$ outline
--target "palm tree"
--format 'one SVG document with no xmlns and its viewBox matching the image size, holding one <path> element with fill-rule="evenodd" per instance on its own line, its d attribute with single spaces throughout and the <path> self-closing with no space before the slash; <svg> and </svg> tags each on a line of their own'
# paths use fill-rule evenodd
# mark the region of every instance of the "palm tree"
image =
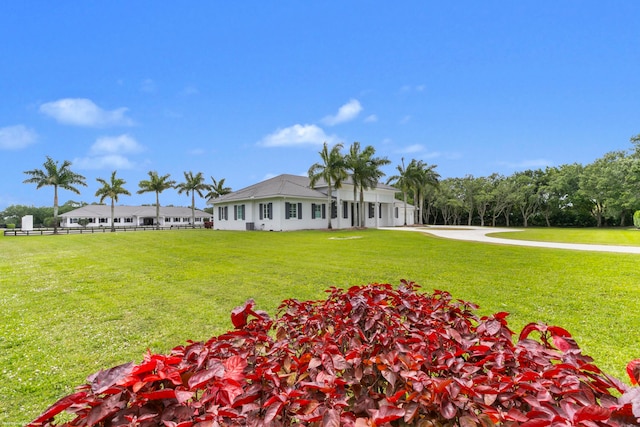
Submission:
<svg viewBox="0 0 640 427">
<path fill-rule="evenodd" d="M 66 189 L 80 195 L 80 191 L 74 185 L 86 186 L 85 177 L 70 170 L 71 162 L 66 160 L 58 167 L 58 161 L 54 161 L 51 157 L 46 156 L 46 160 L 43 165 L 45 170 L 36 169 L 23 172 L 31 177 L 22 182 L 36 184 L 38 189 L 44 186 L 54 186 L 54 234 L 58 234 L 58 188 Z"/>
<path fill-rule="evenodd" d="M 364 217 L 364 190 L 375 187 L 379 181 L 385 174 L 379 168 L 390 163 L 388 159 L 384 157 L 374 157 L 375 152 L 375 148 L 369 144 L 360 152 L 360 142 L 355 142 L 351 145 L 349 154 L 346 157 L 347 169 L 351 170 L 351 176 L 354 186 L 354 202 L 355 200 L 358 187 L 360 191 L 360 213 L 357 226 L 364 226 L 365 222 Z"/>
<path fill-rule="evenodd" d="M 396 166 L 398 173 L 397 175 L 390 176 L 387 180 L 387 184 L 393 185 L 399 189 L 403 193 L 404 209 L 404 226 L 407 226 L 407 204 L 408 192 L 411 187 L 411 171 L 406 168 L 404 162 L 404 156 L 401 160 L 401 164 Z"/>
<path fill-rule="evenodd" d="M 332 229 L 331 217 L 332 215 L 332 188 L 338 189 L 341 188 L 342 183 L 347 177 L 345 158 L 340 152 L 343 147 L 342 143 L 334 145 L 330 151 L 328 148 L 328 144 L 325 142 L 322 149 L 319 153 L 323 162 L 316 162 L 309 168 L 308 173 L 311 188 L 314 188 L 319 179 L 323 179 L 328 187 L 327 196 L 327 205 L 329 209 L 328 222 L 328 229 Z"/>
<path fill-rule="evenodd" d="M 115 233 L 114 214 L 114 203 L 118 201 L 119 195 L 131 195 L 130 192 L 122 186 L 127 182 L 120 178 L 116 178 L 116 171 L 113 171 L 109 182 L 101 178 L 95 179 L 103 186 L 96 191 L 95 196 L 99 196 L 100 198 L 99 202 L 102 203 L 106 197 L 111 199 L 111 231 Z"/>
<path fill-rule="evenodd" d="M 421 160 L 417 160 L 413 159 L 408 167 L 409 182 L 413 190 L 414 196 L 414 202 L 418 203 L 418 211 L 417 224 L 423 224 L 423 215 L 424 201 L 428 187 L 437 187 L 440 176 L 435 170 L 438 165 L 429 165 Z"/>
<path fill-rule="evenodd" d="M 140 181 L 139 186 L 140 190 L 137 191 L 138 195 L 147 192 L 156 192 L 156 225 L 159 230 L 159 211 L 160 207 L 159 200 L 159 194 L 166 189 L 173 188 L 176 182 L 172 180 L 169 180 L 170 174 L 159 176 L 156 171 L 148 171 L 149 179 Z"/>
<path fill-rule="evenodd" d="M 205 199 L 209 200 L 217 198 L 224 195 L 232 192 L 232 188 L 224 186 L 225 178 L 223 178 L 218 181 L 211 175 L 212 184 L 209 185 L 210 191 L 205 195 Z"/>
<path fill-rule="evenodd" d="M 211 191 L 211 186 L 205 183 L 203 175 L 200 171 L 195 175 L 190 171 L 188 172 L 184 172 L 185 181 L 177 185 L 175 189 L 178 189 L 178 194 L 182 194 L 184 191 L 188 195 L 191 193 L 192 202 L 191 200 L 192 219 L 191 223 L 193 228 L 195 228 L 195 194 L 197 193 L 200 197 L 204 197 L 203 192 L 206 191 Z"/>
</svg>

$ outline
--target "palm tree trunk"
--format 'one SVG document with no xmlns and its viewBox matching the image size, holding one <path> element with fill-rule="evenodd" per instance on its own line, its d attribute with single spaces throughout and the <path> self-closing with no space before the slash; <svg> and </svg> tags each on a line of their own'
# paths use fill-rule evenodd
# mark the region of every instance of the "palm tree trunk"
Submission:
<svg viewBox="0 0 640 427">
<path fill-rule="evenodd" d="M 195 193 L 196 192 L 192 191 L 192 203 L 191 207 L 192 213 L 192 224 L 191 222 L 192 228 L 195 228 Z"/>
<path fill-rule="evenodd" d="M 361 222 L 363 229 L 366 225 L 364 211 L 364 203 L 363 188 L 361 185 L 360 190 L 360 212 Z"/>
<path fill-rule="evenodd" d="M 58 234 L 58 189 L 57 185 L 54 185 L 54 234 Z"/>
<path fill-rule="evenodd" d="M 114 200 L 112 197 L 111 202 L 111 232 L 115 232 L 114 215 Z"/>
<path fill-rule="evenodd" d="M 156 191 L 156 229 L 159 230 L 159 192 Z"/>
<path fill-rule="evenodd" d="M 405 191 L 403 192 L 404 200 L 404 226 L 407 226 L 407 192 Z"/>
<path fill-rule="evenodd" d="M 357 213 L 357 209 L 354 209 L 354 217 L 355 215 L 354 222 L 356 227 L 359 227 L 360 225 L 360 217 L 358 211 Z M 358 204 L 357 199 L 357 186 L 355 182 L 354 183 L 354 190 L 353 201 L 355 207 Z"/>
<path fill-rule="evenodd" d="M 328 229 L 332 229 L 331 217 L 332 215 L 332 189 L 330 184 L 328 182 L 328 201 L 327 199 L 328 205 Z"/>
</svg>

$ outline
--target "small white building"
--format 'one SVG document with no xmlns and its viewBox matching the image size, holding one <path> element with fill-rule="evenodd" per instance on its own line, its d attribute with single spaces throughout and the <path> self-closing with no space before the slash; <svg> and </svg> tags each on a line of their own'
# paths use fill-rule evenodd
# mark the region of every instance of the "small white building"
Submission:
<svg viewBox="0 0 640 427">
<path fill-rule="evenodd" d="M 326 229 L 328 224 L 327 216 L 331 215 L 332 228 L 343 229 L 357 226 L 356 220 L 359 210 L 359 193 L 357 197 L 358 201 L 354 201 L 353 184 L 349 181 L 343 182 L 340 189 L 332 188 L 332 200 L 329 207 L 327 195 L 328 188 L 325 183 L 319 182 L 311 189 L 309 177 L 283 174 L 209 201 L 208 204 L 214 207 L 214 228 L 218 230 L 254 230 L 284 231 L 310 229 Z M 373 228 L 404 225 L 404 204 L 395 199 L 397 188 L 378 183 L 377 187 L 364 191 L 364 226 Z M 413 206 L 407 205 L 407 217 L 408 225 L 413 224 Z"/>
<path fill-rule="evenodd" d="M 60 215 L 61 221 L 60 227 L 111 227 L 111 205 L 86 205 Z M 114 226 L 121 227 L 158 226 L 156 222 L 156 206 L 114 206 Z M 168 207 L 160 206 L 159 227 L 184 226 L 191 225 L 192 217 L 191 207 Z M 202 226 L 207 221 L 211 221 L 211 215 L 201 210 L 195 210 L 195 226 Z"/>
</svg>

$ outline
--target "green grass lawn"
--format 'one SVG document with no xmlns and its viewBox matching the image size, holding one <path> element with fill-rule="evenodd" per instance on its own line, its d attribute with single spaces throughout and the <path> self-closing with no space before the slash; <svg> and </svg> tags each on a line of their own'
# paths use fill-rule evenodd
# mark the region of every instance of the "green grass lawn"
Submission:
<svg viewBox="0 0 640 427">
<path fill-rule="evenodd" d="M 260 308 L 274 314 L 280 301 L 287 298 L 310 299 L 324 298 L 324 290 L 331 286 L 343 287 L 374 282 L 398 283 L 404 278 L 420 283 L 426 293 L 438 288 L 451 292 L 454 297 L 478 303 L 481 315 L 508 310 L 511 328 L 517 332 L 526 322 L 541 321 L 566 327 L 601 368 L 623 379 L 626 362 L 640 356 L 640 313 L 637 308 L 640 297 L 639 255 L 597 253 L 481 244 L 440 239 L 420 233 L 388 231 L 229 232 L 196 230 L 0 238 L 0 424 L 28 422 L 62 395 L 69 393 L 94 371 L 130 361 L 140 362 L 144 351 L 165 352 L 189 339 L 203 340 L 231 329 L 230 310 L 252 297 Z"/>
<path fill-rule="evenodd" d="M 640 246 L 640 230 L 633 227 L 628 228 L 618 228 L 616 229 L 608 228 L 568 229 L 554 228 L 528 228 L 521 231 L 498 233 L 491 233 L 490 236 L 511 239 L 568 243 L 577 243 L 611 245 Z"/>
</svg>

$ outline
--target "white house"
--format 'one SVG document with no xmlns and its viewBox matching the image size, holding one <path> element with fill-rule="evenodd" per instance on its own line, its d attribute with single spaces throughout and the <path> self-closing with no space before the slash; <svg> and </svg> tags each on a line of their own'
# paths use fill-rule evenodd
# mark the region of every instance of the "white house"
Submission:
<svg viewBox="0 0 640 427">
<path fill-rule="evenodd" d="M 359 210 L 359 203 L 354 202 L 353 184 L 349 181 L 343 182 L 340 189 L 332 188 L 332 203 L 328 206 L 327 193 L 328 189 L 325 183 L 319 182 L 311 189 L 309 177 L 283 174 L 209 201 L 214 208 L 214 228 L 218 230 L 258 230 L 283 231 L 309 229 L 326 229 L 328 224 L 327 216 L 331 215 L 332 228 L 341 229 L 354 227 Z M 394 199 L 398 189 L 387 185 L 380 184 L 364 192 L 365 227 L 378 227 L 399 226 L 404 224 L 404 204 Z M 407 224 L 413 224 L 413 206 L 408 205 Z"/>
<path fill-rule="evenodd" d="M 86 227 L 111 227 L 111 205 L 87 205 L 60 215 L 61 221 L 61 227 L 81 227 L 86 221 Z M 156 226 L 156 206 L 114 206 L 114 226 L 119 227 Z M 192 217 L 191 207 L 166 207 L 160 206 L 160 227 L 166 227 L 191 225 Z M 195 225 L 204 225 L 205 221 L 211 221 L 211 214 L 195 209 Z"/>
</svg>

